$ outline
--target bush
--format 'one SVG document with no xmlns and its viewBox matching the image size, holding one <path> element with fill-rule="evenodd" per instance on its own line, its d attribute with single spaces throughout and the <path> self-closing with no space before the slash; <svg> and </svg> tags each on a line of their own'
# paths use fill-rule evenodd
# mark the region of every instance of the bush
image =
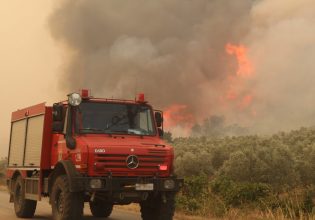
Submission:
<svg viewBox="0 0 315 220">
<path fill-rule="evenodd" d="M 5 159 L 0 160 L 0 184 L 3 184 L 1 185 L 5 184 L 5 176 L 7 161 L 6 157 Z"/>
<path fill-rule="evenodd" d="M 255 147 L 249 147 L 245 149 L 239 150 L 231 154 L 229 159 L 225 161 L 224 165 L 223 165 L 219 171 L 220 175 L 223 175 L 228 177 L 235 181 L 242 182 L 256 182 L 266 183 L 278 188 L 280 188 L 285 185 L 289 185 L 291 186 L 297 184 L 298 180 L 298 176 L 295 169 L 295 162 L 292 154 L 287 147 L 281 144 L 276 142 L 272 144 L 266 143 L 264 143 L 268 145 L 261 145 L 259 148 Z"/>
<path fill-rule="evenodd" d="M 176 173 L 180 176 L 189 176 L 193 175 L 197 176 L 204 173 L 208 175 L 212 175 L 213 173 L 213 169 L 211 163 L 211 155 L 205 151 L 200 151 L 197 153 L 187 152 L 182 155 L 184 156 L 178 157 L 176 159 L 176 169 L 177 167 Z"/>
<path fill-rule="evenodd" d="M 200 209 L 202 203 L 202 199 L 208 195 L 208 187 L 209 183 L 208 179 L 206 175 L 201 175 L 199 176 L 194 176 L 186 177 L 184 183 L 184 185 L 178 197 L 178 203 L 181 208 L 185 211 L 189 213 L 193 213 L 197 211 L 196 210 Z"/>
<path fill-rule="evenodd" d="M 177 197 L 177 205 L 179 209 L 187 213 L 192 214 L 196 214 L 205 216 L 211 214 L 215 216 L 221 217 L 226 213 L 227 209 L 224 202 L 218 197 L 211 192 L 210 187 L 209 180 L 207 176 L 202 174 L 198 176 L 191 176 L 185 178 L 185 183 L 183 188 Z"/>
<path fill-rule="evenodd" d="M 225 202 L 226 206 L 236 207 L 247 204 L 251 203 L 258 202 L 262 199 L 268 197 L 271 191 L 269 186 L 267 184 L 259 183 L 238 183 L 231 180 L 225 177 L 221 177 L 212 181 L 211 185 L 212 191 L 222 197 Z"/>
<path fill-rule="evenodd" d="M 288 216 L 315 211 L 313 202 L 315 195 L 309 186 L 315 183 L 315 128 L 303 128 L 288 133 L 283 132 L 270 136 L 260 136 L 256 135 L 232 137 L 218 137 L 212 132 L 210 136 L 182 138 L 176 138 L 172 140 L 175 148 L 175 161 L 176 173 L 185 178 L 186 182 L 184 188 L 178 198 L 179 207 L 186 212 L 197 214 L 213 213 L 220 216 L 232 207 L 242 208 L 248 206 L 264 210 L 275 210 L 280 209 Z M 298 189 L 299 198 L 293 193 Z"/>
<path fill-rule="evenodd" d="M 225 138 L 208 137 L 200 137 L 176 138 L 172 141 L 175 148 L 175 162 L 176 172 L 182 176 L 198 175 L 203 172 L 209 176 L 219 175 L 223 175 L 228 177 L 235 181 L 258 182 L 270 184 L 273 188 L 292 187 L 296 186 L 300 184 L 308 185 L 315 182 L 315 151 L 315 129 L 302 129 L 288 133 L 281 133 L 268 137 L 252 135 L 254 136 L 224 137 Z"/>
</svg>

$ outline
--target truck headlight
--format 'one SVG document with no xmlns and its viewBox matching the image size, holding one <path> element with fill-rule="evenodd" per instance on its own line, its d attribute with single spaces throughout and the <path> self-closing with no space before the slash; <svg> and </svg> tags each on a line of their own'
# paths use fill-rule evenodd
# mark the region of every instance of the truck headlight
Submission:
<svg viewBox="0 0 315 220">
<path fill-rule="evenodd" d="M 164 188 L 170 190 L 175 188 L 175 181 L 171 179 L 167 179 L 169 180 L 165 180 L 164 183 Z"/>
<path fill-rule="evenodd" d="M 76 93 L 72 93 L 68 95 L 68 101 L 71 106 L 77 106 L 81 104 L 82 100 L 81 96 L 79 95 L 81 94 Z"/>
<path fill-rule="evenodd" d="M 102 181 L 99 179 L 94 179 L 90 180 L 90 187 L 93 189 L 98 189 L 102 188 Z"/>
</svg>

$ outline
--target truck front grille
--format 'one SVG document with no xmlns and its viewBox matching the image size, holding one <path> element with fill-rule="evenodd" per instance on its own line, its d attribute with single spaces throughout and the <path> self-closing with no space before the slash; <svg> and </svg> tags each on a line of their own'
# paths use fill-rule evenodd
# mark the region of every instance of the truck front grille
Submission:
<svg viewBox="0 0 315 220">
<path fill-rule="evenodd" d="M 128 154 L 97 154 L 95 158 L 96 163 L 104 165 L 105 170 L 120 169 L 128 169 L 127 166 L 126 159 L 127 161 Z M 137 169 L 147 169 L 154 170 L 158 171 L 159 165 L 164 164 L 165 164 L 166 160 L 165 156 L 163 155 L 137 155 L 139 161 L 139 165 Z"/>
<path fill-rule="evenodd" d="M 108 175 L 110 174 L 114 176 L 154 176 L 158 174 L 162 176 L 167 174 L 167 172 L 160 171 L 159 165 L 169 164 L 168 157 L 168 151 L 164 149 L 159 148 L 155 148 L 151 149 L 148 149 L 146 153 L 138 154 L 133 154 L 138 157 L 139 165 L 136 169 L 129 169 L 127 166 L 127 159 L 131 154 L 108 154 L 100 153 L 96 154 L 94 159 L 95 167 L 94 172 L 98 175 Z"/>
</svg>

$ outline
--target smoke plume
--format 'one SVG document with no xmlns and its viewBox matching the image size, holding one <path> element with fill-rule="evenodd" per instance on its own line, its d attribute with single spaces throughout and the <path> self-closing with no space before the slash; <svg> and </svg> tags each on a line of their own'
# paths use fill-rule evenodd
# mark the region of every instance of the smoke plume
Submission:
<svg viewBox="0 0 315 220">
<path fill-rule="evenodd" d="M 311 0 L 240 0 L 162 0 L 158 1 L 144 0 L 62 0 L 57 6 L 49 21 L 50 30 L 53 36 L 66 51 L 63 72 L 60 76 L 61 88 L 68 92 L 84 87 L 91 88 L 95 96 L 122 98 L 133 98 L 137 92 L 144 92 L 152 104 L 163 109 L 185 109 L 167 114 L 183 121 L 178 122 L 184 129 L 213 115 L 224 115 L 229 123 L 238 123 L 242 125 L 252 127 L 258 131 L 271 131 L 314 123 L 315 103 L 312 99 L 314 93 L 315 71 L 315 14 L 312 10 L 315 6 L 315 2 Z M 250 72 L 242 74 L 241 65 L 251 65 Z M 188 121 L 178 116 L 178 114 L 190 116 Z"/>
<path fill-rule="evenodd" d="M 265 131 L 277 129 L 287 129 L 303 125 L 308 126 L 315 124 L 315 104 L 314 100 L 315 88 L 315 64 L 314 60 L 315 56 L 315 14 L 313 9 L 315 6 L 315 1 L 309 0 L 296 1 L 294 0 L 265 0 L 260 2 L 251 10 L 251 29 L 244 40 L 251 50 L 251 56 L 256 68 L 255 84 L 256 98 L 254 105 L 257 110 L 257 127 L 263 128 Z"/>
</svg>

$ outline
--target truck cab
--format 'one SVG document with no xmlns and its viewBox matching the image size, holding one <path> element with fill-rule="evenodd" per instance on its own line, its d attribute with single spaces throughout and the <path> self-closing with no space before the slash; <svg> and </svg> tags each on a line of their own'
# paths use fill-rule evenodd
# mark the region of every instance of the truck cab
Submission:
<svg viewBox="0 0 315 220">
<path fill-rule="evenodd" d="M 11 134 L 7 177 L 7 181 L 11 197 L 10 201 L 14 202 L 16 215 L 21 218 L 34 216 L 37 201 L 44 197 L 48 197 L 52 208 L 53 220 L 80 219 L 83 214 L 83 203 L 88 201 L 92 214 L 96 217 L 109 217 L 115 204 L 126 205 L 132 203 L 140 203 L 142 220 L 168 220 L 173 218 L 174 210 L 174 197 L 182 185 L 183 181 L 174 175 L 174 152 L 172 147 L 162 139 L 163 133 L 163 112 L 154 110 L 141 93 L 135 100 L 126 100 L 99 98 L 90 97 L 89 90 L 82 90 L 81 93 L 73 93 L 68 95 L 68 100 L 55 103 L 53 106 L 37 105 L 12 113 Z"/>
</svg>

